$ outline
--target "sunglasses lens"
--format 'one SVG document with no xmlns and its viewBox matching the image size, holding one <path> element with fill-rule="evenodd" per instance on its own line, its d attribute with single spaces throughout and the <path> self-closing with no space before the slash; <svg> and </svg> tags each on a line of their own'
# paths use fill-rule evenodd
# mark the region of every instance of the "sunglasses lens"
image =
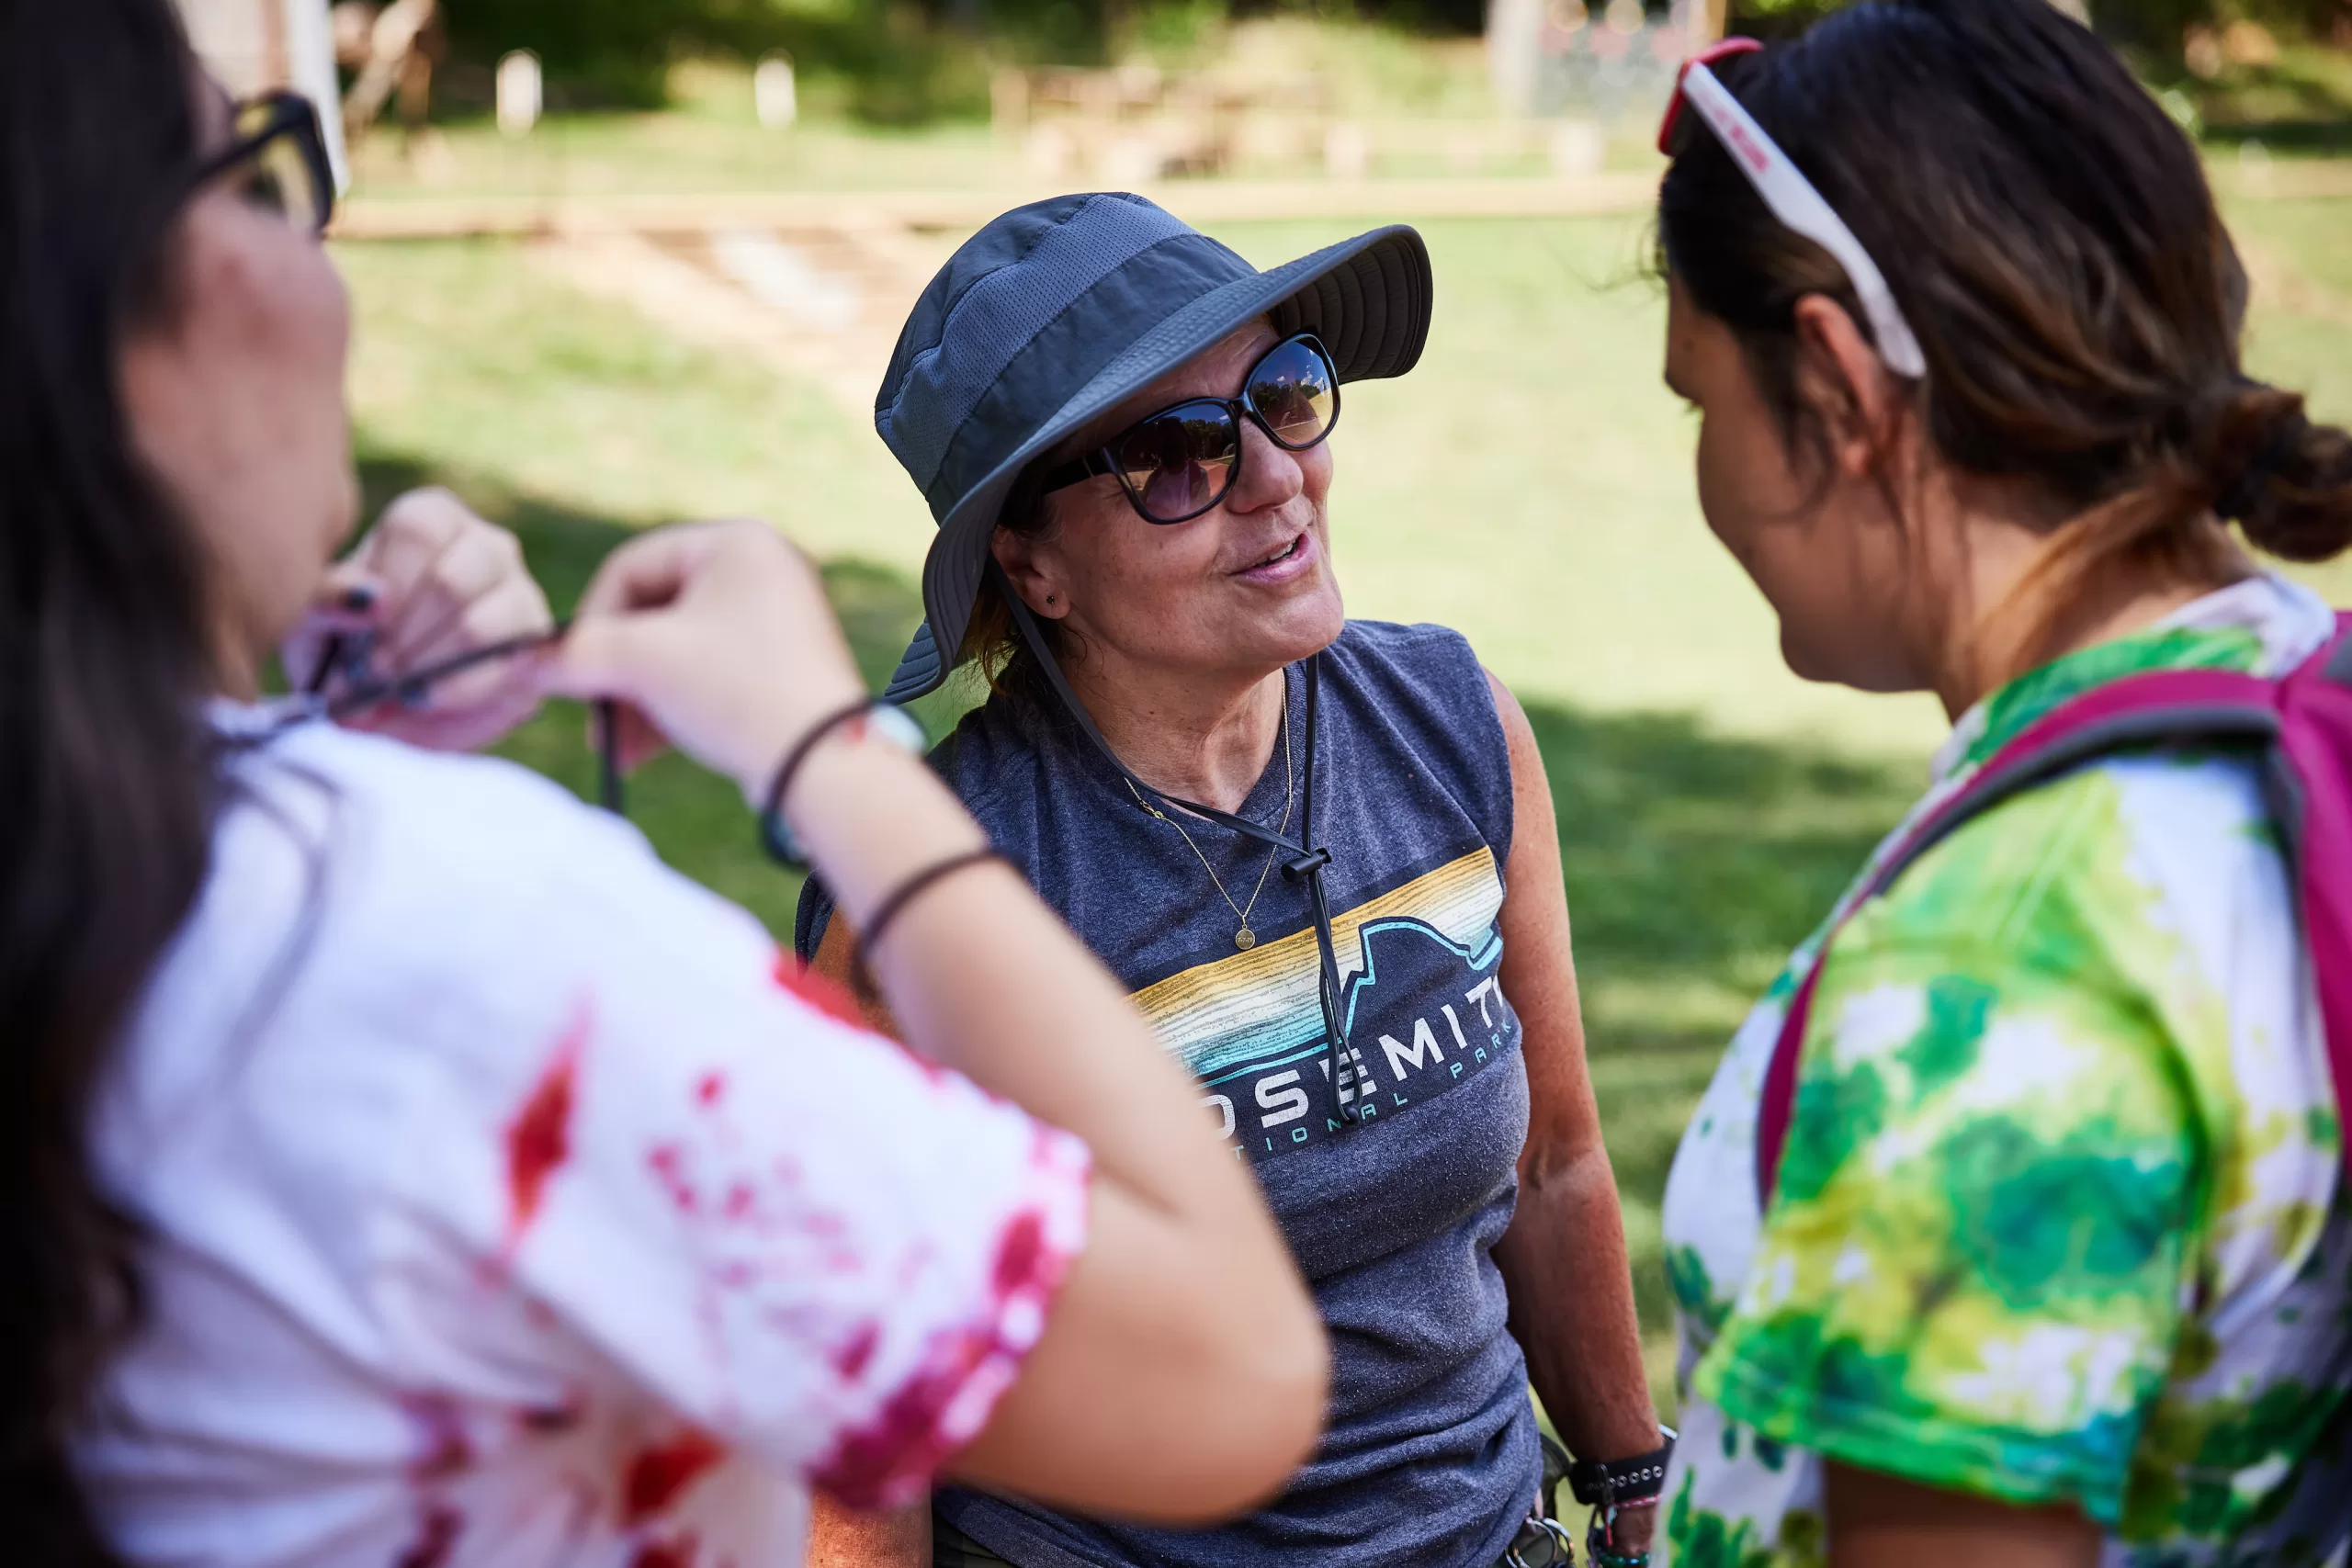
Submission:
<svg viewBox="0 0 2352 1568">
<path fill-rule="evenodd" d="M 1295 449 L 1310 446 L 1329 431 L 1337 407 L 1336 382 L 1327 359 L 1307 343 L 1295 341 L 1279 346 L 1260 362 L 1252 374 L 1246 396 L 1279 442 Z"/>
<path fill-rule="evenodd" d="M 1238 444 L 1230 414 L 1219 404 L 1204 402 L 1181 406 L 1144 422 L 1122 438 L 1115 454 L 1124 483 L 1148 516 L 1157 521 L 1180 521 L 1206 510 L 1220 499 L 1229 484 Z"/>
<path fill-rule="evenodd" d="M 239 188 L 244 199 L 300 227 L 316 228 L 323 222 L 322 196 L 297 137 L 291 132 L 277 135 L 256 148 L 240 180 Z"/>
</svg>

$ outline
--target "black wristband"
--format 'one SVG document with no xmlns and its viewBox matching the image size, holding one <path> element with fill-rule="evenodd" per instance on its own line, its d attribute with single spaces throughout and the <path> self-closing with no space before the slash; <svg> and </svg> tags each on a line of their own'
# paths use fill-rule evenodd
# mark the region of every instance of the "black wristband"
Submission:
<svg viewBox="0 0 2352 1568">
<path fill-rule="evenodd" d="M 781 762 L 768 789 L 760 819 L 761 841 L 769 855 L 780 863 L 797 867 L 805 863 L 783 826 L 783 804 L 795 776 L 819 742 L 837 728 L 875 709 L 882 699 L 868 696 L 822 716 L 804 732 Z"/>
<path fill-rule="evenodd" d="M 864 974 L 865 955 L 888 927 L 917 896 L 950 875 L 972 866 L 992 861 L 1009 863 L 994 847 L 985 847 L 945 857 L 913 874 L 883 898 L 856 936 L 853 957 L 853 973 Z"/>
<path fill-rule="evenodd" d="M 1612 1461 L 1576 1461 L 1569 1466 L 1567 1476 L 1572 1495 L 1577 1503 L 1592 1507 L 1657 1499 L 1661 1496 L 1676 1436 L 1671 1429 L 1664 1429 L 1667 1440 L 1661 1447 L 1647 1453 Z"/>
</svg>

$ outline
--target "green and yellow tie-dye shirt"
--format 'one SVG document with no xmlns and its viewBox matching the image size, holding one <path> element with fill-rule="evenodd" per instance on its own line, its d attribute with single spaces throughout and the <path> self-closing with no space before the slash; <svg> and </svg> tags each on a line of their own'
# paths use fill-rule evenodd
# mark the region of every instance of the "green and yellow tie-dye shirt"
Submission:
<svg viewBox="0 0 2352 1568">
<path fill-rule="evenodd" d="M 1663 1521 L 1675 1568 L 1795 1568 L 1825 1560 L 1824 1460 L 2020 1504 L 2070 1501 L 2105 1529 L 2110 1568 L 2329 1562 L 2352 1524 L 2352 1206 L 2339 1188 L 2341 1133 L 2282 858 L 2246 758 L 2169 753 L 2115 758 L 2085 767 L 1991 810 L 1943 841 L 1845 924 L 1829 951 L 1808 1025 L 1787 1148 L 1770 1213 L 1759 1214 L 1752 1163 L 1759 1087 L 1791 994 L 1818 951 L 1808 942 L 1741 1030 L 1679 1146 L 1664 1212 L 1681 1356 L 1683 1427 Z M 2000 690 L 1961 722 L 1917 815 L 1949 795 L 2000 745 L 2067 696 L 2151 668 L 2216 667 L 2272 672 L 2299 662 L 2330 636 L 2331 613 L 2306 591 L 2265 576 L 2205 598 L 2154 629 L 2068 656 Z"/>
</svg>

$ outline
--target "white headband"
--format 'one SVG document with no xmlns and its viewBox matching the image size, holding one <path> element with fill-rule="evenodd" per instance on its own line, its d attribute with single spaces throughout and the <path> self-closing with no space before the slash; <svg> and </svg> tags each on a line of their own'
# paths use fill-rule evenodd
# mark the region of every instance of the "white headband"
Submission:
<svg viewBox="0 0 2352 1568">
<path fill-rule="evenodd" d="M 1680 91 L 1711 127 L 1776 218 L 1787 227 L 1820 244 L 1838 262 L 1853 286 L 1871 326 L 1879 352 L 1890 369 L 1915 379 L 1927 373 L 1923 353 L 1878 268 L 1857 237 L 1771 138 L 1703 62 L 1693 61 L 1685 69 Z"/>
</svg>

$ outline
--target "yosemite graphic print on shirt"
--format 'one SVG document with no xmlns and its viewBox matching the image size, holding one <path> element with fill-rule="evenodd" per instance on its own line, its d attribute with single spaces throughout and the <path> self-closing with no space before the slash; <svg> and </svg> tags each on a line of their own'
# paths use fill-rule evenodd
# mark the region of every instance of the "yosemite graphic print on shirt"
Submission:
<svg viewBox="0 0 2352 1568">
<path fill-rule="evenodd" d="M 1500 996 L 1497 974 L 1502 945 L 1496 923 L 1504 894 L 1491 850 L 1482 847 L 1332 918 L 1349 1048 L 1339 1074 L 1338 1100 L 1373 1122 L 1434 1097 L 1516 1048 L 1519 1024 Z M 1134 998 L 1158 1031 L 1163 1044 L 1201 1081 L 1206 1103 L 1237 1152 L 1261 1162 L 1339 1133 L 1321 1007 L 1316 933 L 1310 929 L 1183 970 L 1136 992 Z"/>
</svg>

